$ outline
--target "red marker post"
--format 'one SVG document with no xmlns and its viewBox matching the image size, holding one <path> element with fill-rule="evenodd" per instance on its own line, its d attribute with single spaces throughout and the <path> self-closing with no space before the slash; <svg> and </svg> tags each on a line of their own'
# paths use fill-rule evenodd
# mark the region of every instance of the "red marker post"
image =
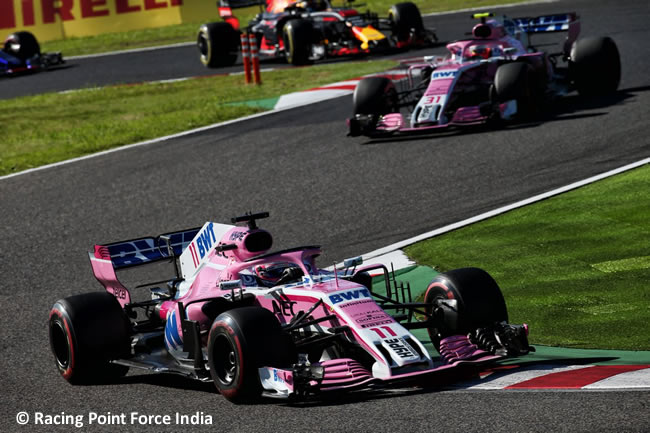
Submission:
<svg viewBox="0 0 650 433">
<path fill-rule="evenodd" d="M 254 81 L 257 85 L 261 84 L 261 78 L 260 69 L 259 56 L 256 37 L 253 33 L 249 34 L 249 39 L 250 53 L 252 65 Z"/>
<path fill-rule="evenodd" d="M 245 80 L 246 84 L 250 84 L 252 80 L 251 73 L 251 67 L 249 45 L 249 39 L 247 33 L 241 33 L 240 39 L 241 43 L 241 50 L 245 76 Z"/>
</svg>

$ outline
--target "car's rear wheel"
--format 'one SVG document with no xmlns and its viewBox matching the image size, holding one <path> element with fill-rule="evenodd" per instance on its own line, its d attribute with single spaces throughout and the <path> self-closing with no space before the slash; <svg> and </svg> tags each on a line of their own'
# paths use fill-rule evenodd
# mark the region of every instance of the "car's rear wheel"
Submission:
<svg viewBox="0 0 650 433">
<path fill-rule="evenodd" d="M 240 33 L 233 28 L 230 24 L 223 22 L 215 22 L 202 25 L 199 30 L 197 38 L 197 45 L 199 52 L 201 61 L 205 66 L 210 68 L 219 67 L 232 66 L 235 62 L 239 54 L 240 46 Z"/>
<path fill-rule="evenodd" d="M 288 367 L 296 360 L 295 349 L 289 335 L 283 332 L 279 322 L 271 312 L 259 307 L 243 307 L 227 311 L 219 315 L 212 324 L 208 340 L 208 359 L 211 376 L 218 391 L 231 402 L 242 403 L 255 401 L 261 396 L 262 390 L 258 369 L 265 366 L 274 367 Z"/>
<path fill-rule="evenodd" d="M 508 320 L 508 316 L 505 302 L 499 286 L 487 272 L 478 268 L 461 268 L 440 274 L 430 283 L 425 293 L 425 301 L 429 313 L 434 315 L 434 324 L 428 328 L 429 335 L 435 348 L 439 350 L 441 339 L 449 336 L 467 334 L 481 327 Z"/>
<path fill-rule="evenodd" d="M 571 78 L 576 88 L 581 95 L 602 95 L 615 92 L 620 82 L 621 72 L 621 67 L 619 51 L 614 41 L 608 37 L 588 37 L 576 41 L 573 45 L 570 56 L 569 67 Z"/>
<path fill-rule="evenodd" d="M 377 115 L 381 115 L 398 111 L 398 98 L 394 83 L 389 78 L 383 77 L 369 77 L 361 80 L 356 87 L 353 96 L 353 100 L 354 114 Z"/>
<path fill-rule="evenodd" d="M 4 47 L 4 51 L 23 61 L 27 60 L 41 53 L 39 44 L 36 38 L 32 33 L 25 31 L 19 31 L 9 35 L 5 41 Z"/>
<path fill-rule="evenodd" d="M 313 44 L 313 29 L 312 25 L 309 21 L 301 19 L 293 19 L 286 22 L 283 28 L 282 32 L 284 47 L 285 57 L 288 63 L 296 66 L 305 65 L 310 63 L 311 48 Z"/>
<path fill-rule="evenodd" d="M 128 373 L 128 367 L 110 363 L 109 361 L 125 357 L 129 355 L 129 343 L 130 323 L 121 306 L 114 296 L 105 291 L 72 296 L 56 302 L 51 310 L 49 320 L 49 336 L 51 348 L 60 374 L 71 384 L 85 384 L 111 381 Z"/>
<path fill-rule="evenodd" d="M 389 18 L 392 24 L 393 33 L 397 40 L 403 42 L 409 40 L 411 33 L 414 32 L 418 34 L 424 31 L 424 27 L 421 15 L 419 9 L 414 3 L 408 2 L 394 4 L 389 10 Z"/>
</svg>

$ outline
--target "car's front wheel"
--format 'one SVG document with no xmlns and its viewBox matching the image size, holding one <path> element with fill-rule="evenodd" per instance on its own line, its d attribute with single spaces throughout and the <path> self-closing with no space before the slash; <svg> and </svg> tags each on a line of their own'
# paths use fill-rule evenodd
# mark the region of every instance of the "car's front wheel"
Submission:
<svg viewBox="0 0 650 433">
<path fill-rule="evenodd" d="M 389 78 L 383 77 L 369 77 L 361 80 L 356 87 L 353 96 L 353 100 L 354 114 L 377 115 L 381 115 L 398 111 L 398 98 L 394 83 Z"/>
<path fill-rule="evenodd" d="M 479 328 L 492 325 L 497 322 L 508 321 L 508 316 L 505 302 L 499 287 L 493 278 L 484 270 L 477 268 L 462 268 L 443 273 L 435 277 L 429 285 L 425 293 L 425 302 L 427 306 L 427 312 L 434 317 L 433 323 L 428 329 L 429 335 L 435 348 L 439 350 L 440 342 L 443 338 L 455 335 L 465 335 Z"/>
<path fill-rule="evenodd" d="M 494 80 L 494 86 L 498 102 L 505 102 L 511 100 L 516 100 L 517 106 L 517 116 L 520 118 L 531 117 L 536 112 L 537 108 L 536 104 L 540 102 L 537 97 L 539 92 L 534 91 L 534 79 L 532 69 L 527 63 L 521 62 L 513 62 L 500 65 L 497 69 Z"/>
<path fill-rule="evenodd" d="M 211 376 L 218 391 L 228 400 L 235 403 L 253 402 L 261 396 L 262 390 L 258 369 L 265 366 L 274 367 L 289 367 L 296 359 L 294 347 L 289 335 L 283 332 L 279 322 L 271 312 L 260 307 L 243 307 L 227 311 L 219 315 L 212 324 L 208 340 L 208 359 Z"/>
<path fill-rule="evenodd" d="M 292 19 L 287 21 L 283 28 L 282 33 L 285 57 L 288 63 L 297 66 L 309 64 L 310 60 L 311 50 L 313 43 L 313 28 L 311 22 L 303 19 Z"/>
</svg>

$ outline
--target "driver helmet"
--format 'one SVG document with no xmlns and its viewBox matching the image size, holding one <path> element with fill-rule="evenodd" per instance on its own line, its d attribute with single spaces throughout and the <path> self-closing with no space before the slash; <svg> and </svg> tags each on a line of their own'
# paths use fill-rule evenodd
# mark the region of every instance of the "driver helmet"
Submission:
<svg viewBox="0 0 650 433">
<path fill-rule="evenodd" d="M 270 287 L 274 286 L 278 282 L 282 276 L 285 269 L 289 267 L 287 263 L 273 263 L 271 264 L 259 265 L 254 268 L 255 274 L 258 278 L 265 286 Z"/>
<path fill-rule="evenodd" d="M 468 57 L 472 59 L 487 59 L 491 57 L 492 51 L 489 46 L 481 45 L 471 45 L 468 50 Z"/>
<path fill-rule="evenodd" d="M 303 9 L 310 12 L 327 10 L 328 6 L 324 0 L 304 0 L 294 3 L 298 8 Z"/>
</svg>

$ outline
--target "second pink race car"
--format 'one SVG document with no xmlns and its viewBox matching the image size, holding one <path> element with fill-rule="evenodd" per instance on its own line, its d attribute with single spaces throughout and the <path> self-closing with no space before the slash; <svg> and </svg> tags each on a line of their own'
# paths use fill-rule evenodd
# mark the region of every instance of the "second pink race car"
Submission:
<svg viewBox="0 0 650 433">
<path fill-rule="evenodd" d="M 509 18 L 505 17 L 495 18 L 490 12 L 472 15 L 481 20 L 472 30 L 472 38 L 447 44 L 448 53 L 446 57 L 425 57 L 423 62 L 408 67 L 408 84 L 396 83 L 386 77 L 369 77 L 360 81 L 354 92 L 354 116 L 348 120 L 349 135 L 379 137 L 397 134 L 425 133 L 452 126 L 476 125 L 489 122 L 532 117 L 548 101 L 576 90 L 582 95 L 600 95 L 617 91 L 621 74 L 620 56 L 615 42 L 610 37 L 590 37 L 578 39 L 580 23 L 575 12 L 535 17 Z M 566 32 L 567 36 L 558 52 L 547 53 L 536 49 L 529 40 L 532 34 Z"/>
</svg>

